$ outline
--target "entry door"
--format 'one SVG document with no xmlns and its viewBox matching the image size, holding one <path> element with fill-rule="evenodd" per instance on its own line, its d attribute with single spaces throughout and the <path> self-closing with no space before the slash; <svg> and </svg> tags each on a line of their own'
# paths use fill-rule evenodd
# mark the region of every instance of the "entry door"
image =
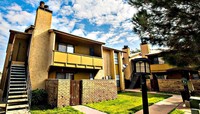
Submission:
<svg viewBox="0 0 200 114">
<path fill-rule="evenodd" d="M 70 86 L 71 84 L 70 89 L 70 105 L 72 106 L 76 105 L 80 105 L 81 103 L 81 81 L 79 80 L 71 80 Z"/>
<path fill-rule="evenodd" d="M 25 39 L 16 39 L 14 45 L 13 51 L 13 55 L 12 60 L 15 61 L 19 61 L 23 62 L 26 61 L 27 53 L 27 40 Z"/>
</svg>

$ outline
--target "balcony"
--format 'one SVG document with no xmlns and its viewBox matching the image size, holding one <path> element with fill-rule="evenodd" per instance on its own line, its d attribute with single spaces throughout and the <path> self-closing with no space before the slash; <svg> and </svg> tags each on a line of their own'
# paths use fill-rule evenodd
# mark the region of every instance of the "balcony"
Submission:
<svg viewBox="0 0 200 114">
<path fill-rule="evenodd" d="M 175 68 L 174 67 L 169 65 L 170 64 L 151 64 L 150 67 L 152 73 L 155 72 L 167 72 L 165 71 L 171 68 Z"/>
<path fill-rule="evenodd" d="M 67 67 L 76 68 L 93 69 L 102 69 L 103 65 L 103 59 L 99 57 L 90 56 L 78 54 L 72 53 L 66 53 L 54 51 L 53 54 L 54 58 L 53 56 L 53 66 L 60 66 Z"/>
</svg>

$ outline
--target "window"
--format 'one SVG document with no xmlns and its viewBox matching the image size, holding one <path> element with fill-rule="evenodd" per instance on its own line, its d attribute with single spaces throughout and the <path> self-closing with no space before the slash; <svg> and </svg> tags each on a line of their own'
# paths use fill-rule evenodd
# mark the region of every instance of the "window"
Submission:
<svg viewBox="0 0 200 114">
<path fill-rule="evenodd" d="M 74 76 L 74 74 L 72 73 L 66 73 L 66 78 L 64 79 L 71 79 L 72 80 Z"/>
<path fill-rule="evenodd" d="M 118 75 L 116 75 L 116 81 L 117 87 L 120 87 L 120 76 Z"/>
<path fill-rule="evenodd" d="M 90 56 L 94 56 L 94 48 L 90 48 Z"/>
<path fill-rule="evenodd" d="M 118 53 L 114 53 L 114 63 L 117 64 L 118 64 Z"/>
<path fill-rule="evenodd" d="M 66 48 L 67 49 L 65 44 L 61 44 L 61 42 L 58 46 L 58 51 L 62 52 L 66 52 Z"/>
<path fill-rule="evenodd" d="M 65 79 L 65 74 L 63 73 L 57 73 L 56 78 L 57 79 Z"/>
<path fill-rule="evenodd" d="M 73 80 L 74 78 L 74 74 L 72 73 L 57 73 L 56 78 L 57 79 L 69 79 Z"/>
<path fill-rule="evenodd" d="M 90 80 L 92 80 L 94 79 L 94 73 L 90 73 L 90 78 L 89 76 Z"/>
<path fill-rule="evenodd" d="M 69 44 L 59 43 L 58 46 L 58 51 L 63 52 L 74 53 L 74 46 Z"/>
<path fill-rule="evenodd" d="M 67 52 L 70 53 L 74 53 L 74 46 L 72 45 L 67 45 Z"/>
</svg>

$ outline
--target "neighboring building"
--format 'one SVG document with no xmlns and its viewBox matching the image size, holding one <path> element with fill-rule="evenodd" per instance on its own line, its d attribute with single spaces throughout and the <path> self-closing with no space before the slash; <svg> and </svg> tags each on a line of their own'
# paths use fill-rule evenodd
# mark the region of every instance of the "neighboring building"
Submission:
<svg viewBox="0 0 200 114">
<path fill-rule="evenodd" d="M 197 70 L 194 70 L 190 68 L 179 68 L 175 66 L 170 65 L 166 62 L 163 59 L 163 54 L 161 53 L 167 53 L 160 50 L 150 50 L 149 45 L 146 43 L 141 43 L 141 55 L 140 53 L 130 54 L 130 50 L 129 47 L 125 46 L 122 50 L 126 52 L 123 57 L 123 63 L 128 65 L 127 70 L 126 68 L 124 72 L 125 76 L 125 82 L 126 88 L 139 88 L 140 86 L 140 80 L 139 76 L 135 75 L 132 67 L 133 61 L 135 58 L 148 58 L 150 61 L 150 66 L 151 74 L 150 79 L 152 80 L 148 82 L 149 84 L 148 86 L 150 90 L 159 91 L 163 89 L 161 88 L 168 88 L 167 85 L 163 86 L 162 87 L 161 81 L 162 79 L 167 81 L 168 78 L 168 82 L 165 83 L 170 83 L 170 79 L 174 79 L 173 81 L 176 79 L 180 82 L 178 86 L 177 85 L 173 83 L 172 85 L 174 85 L 177 87 L 172 87 L 171 89 L 173 88 L 177 88 L 176 92 L 180 91 L 178 87 L 179 87 L 184 84 L 181 83 L 182 78 L 191 79 L 199 79 L 199 75 Z M 170 91 L 170 88 L 166 91 L 164 90 L 162 90 L 166 92 Z"/>
<path fill-rule="evenodd" d="M 40 89 L 44 89 L 51 88 L 48 91 L 58 95 L 57 98 L 56 106 L 61 106 L 72 104 L 70 96 L 65 96 L 68 94 L 61 93 L 63 94 L 59 97 L 60 92 L 64 89 L 69 88 L 73 85 L 68 84 L 68 86 L 66 86 L 68 82 L 73 83 L 69 81 L 63 82 L 63 80 L 56 82 L 55 79 L 83 80 L 82 85 L 77 85 L 83 89 L 87 88 L 90 89 L 92 83 L 93 90 L 89 91 L 88 90 L 88 96 L 95 96 L 98 101 L 111 99 L 116 98 L 117 89 L 120 90 L 124 90 L 124 75 L 122 71 L 122 55 L 123 51 L 103 46 L 105 43 L 81 37 L 77 36 L 53 29 L 51 29 L 52 16 L 52 12 L 42 3 L 37 10 L 36 15 L 35 24 L 30 26 L 23 32 L 15 31 L 10 29 L 10 34 L 5 62 L 3 72 L 0 88 L 3 92 L 3 101 L 8 103 L 8 108 L 6 109 L 11 109 L 19 107 L 24 108 L 28 107 L 27 103 L 21 105 L 13 100 L 8 98 L 20 98 L 22 99 L 17 101 L 28 101 L 29 93 L 30 90 Z M 94 102 L 86 96 L 87 98 L 82 98 Z M 90 81 L 84 81 L 83 79 L 92 80 Z M 100 95 L 96 96 L 98 94 L 95 92 L 100 92 Z M 65 101 L 66 99 L 70 101 L 66 103 Z M 66 98 L 65 100 L 61 99 L 62 98 Z M 111 78 L 114 81 L 110 81 Z M 54 82 L 50 81 L 54 79 Z M 26 94 L 20 94 L 24 92 Z M 81 101 L 86 103 L 87 101 Z M 88 88 L 87 84 L 90 85 Z M 87 92 L 84 93 L 83 97 Z M 102 83 L 106 85 L 102 85 Z M 64 104 L 61 102 L 65 102 Z M 64 84 L 61 86 L 59 85 Z M 112 97 L 108 96 L 111 95 Z"/>
</svg>

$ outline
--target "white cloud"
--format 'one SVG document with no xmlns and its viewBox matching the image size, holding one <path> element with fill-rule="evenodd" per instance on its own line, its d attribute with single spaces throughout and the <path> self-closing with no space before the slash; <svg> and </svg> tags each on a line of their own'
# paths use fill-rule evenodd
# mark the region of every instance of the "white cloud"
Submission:
<svg viewBox="0 0 200 114">
<path fill-rule="evenodd" d="M 133 36 L 126 37 L 127 41 L 131 43 L 135 42 L 136 41 L 140 40 L 139 36 L 136 34 L 131 35 Z"/>
<path fill-rule="evenodd" d="M 72 31 L 72 34 L 83 37 L 85 37 L 84 31 L 81 29 L 76 29 Z"/>
<path fill-rule="evenodd" d="M 7 7 L 7 10 L 19 11 L 23 11 L 22 10 L 21 6 L 17 5 L 19 4 L 13 3 L 11 6 Z"/>
<path fill-rule="evenodd" d="M 49 0 L 49 1 L 45 3 L 45 4 L 49 5 L 49 9 L 53 11 L 54 13 L 58 12 L 61 8 L 62 0 Z"/>
<path fill-rule="evenodd" d="M 36 7 L 40 5 L 39 4 L 41 0 L 24 0 L 25 2 L 32 5 L 32 7 Z"/>
<path fill-rule="evenodd" d="M 96 40 L 101 33 L 100 31 L 95 31 L 88 33 L 86 36 L 86 38 L 93 39 L 91 40 Z"/>
<path fill-rule="evenodd" d="M 60 10 L 59 14 L 64 16 L 69 15 L 71 15 L 73 12 L 72 7 L 68 6 L 63 6 Z"/>
<path fill-rule="evenodd" d="M 30 13 L 26 11 L 8 11 L 8 12 L 5 16 L 5 17 L 10 23 L 15 24 L 25 25 L 30 24 L 34 22 L 35 16 L 33 13 Z"/>
</svg>

